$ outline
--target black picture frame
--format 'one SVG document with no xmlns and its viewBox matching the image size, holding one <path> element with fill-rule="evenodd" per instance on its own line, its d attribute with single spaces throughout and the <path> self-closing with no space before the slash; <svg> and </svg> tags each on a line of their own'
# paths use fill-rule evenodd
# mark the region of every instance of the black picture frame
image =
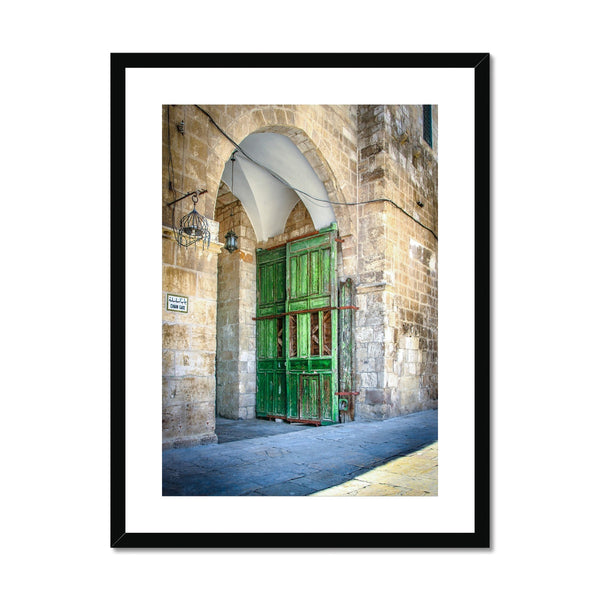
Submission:
<svg viewBox="0 0 600 600">
<path fill-rule="evenodd" d="M 117 548 L 490 548 L 490 57 L 489 53 L 311 54 L 196 54 L 113 53 L 111 57 L 111 467 L 111 517 L 110 546 Z M 285 69 L 365 67 L 376 64 L 378 68 L 472 69 L 474 77 L 474 192 L 475 244 L 474 353 L 475 394 L 474 455 L 474 532 L 372 533 L 359 532 L 253 533 L 175 533 L 126 531 L 126 384 L 127 380 L 125 318 L 122 304 L 127 282 L 125 265 L 126 241 L 125 217 L 126 205 L 126 69 L 161 68 L 270 68 L 285 65 Z"/>
</svg>

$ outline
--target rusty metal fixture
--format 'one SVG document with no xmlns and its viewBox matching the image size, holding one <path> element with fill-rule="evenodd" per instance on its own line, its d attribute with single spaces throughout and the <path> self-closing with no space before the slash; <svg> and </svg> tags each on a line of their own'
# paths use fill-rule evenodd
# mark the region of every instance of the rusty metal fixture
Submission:
<svg viewBox="0 0 600 600">
<path fill-rule="evenodd" d="M 359 307 L 351 305 L 346 306 L 341 306 L 337 307 L 333 306 L 329 306 L 325 307 L 292 311 L 259 317 L 253 317 L 252 320 L 256 321 L 269 319 L 273 319 L 289 315 L 301 314 L 334 310 L 359 310 Z"/>
</svg>

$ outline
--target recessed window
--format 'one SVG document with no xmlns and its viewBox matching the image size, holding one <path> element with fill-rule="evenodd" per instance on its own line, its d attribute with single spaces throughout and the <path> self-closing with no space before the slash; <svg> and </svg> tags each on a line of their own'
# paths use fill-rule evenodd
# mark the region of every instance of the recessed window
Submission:
<svg viewBox="0 0 600 600">
<path fill-rule="evenodd" d="M 433 147 L 432 120 L 432 105 L 423 105 L 423 137 L 424 139 L 430 147 Z"/>
</svg>

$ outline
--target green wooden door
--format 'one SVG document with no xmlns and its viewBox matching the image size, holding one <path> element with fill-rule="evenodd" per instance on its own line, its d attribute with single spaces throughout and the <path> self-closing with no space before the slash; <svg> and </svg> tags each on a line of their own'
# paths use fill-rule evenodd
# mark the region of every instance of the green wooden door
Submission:
<svg viewBox="0 0 600 600">
<path fill-rule="evenodd" d="M 289 243 L 287 247 L 287 294 L 286 301 L 287 321 L 287 357 L 286 361 L 288 393 L 287 419 L 325 424 L 338 422 L 338 411 L 335 393 L 337 388 L 337 314 L 336 257 L 335 229 L 327 228 L 317 235 Z"/>
<path fill-rule="evenodd" d="M 286 256 L 285 247 L 269 251 L 257 251 L 257 285 L 258 291 L 257 314 L 257 377 L 256 414 L 260 417 L 286 417 L 286 377 L 284 319 L 282 314 L 285 310 L 285 280 Z"/>
<path fill-rule="evenodd" d="M 257 416 L 282 417 L 286 420 L 327 424 L 338 422 L 337 385 L 337 303 L 335 226 L 320 231 L 317 235 L 287 243 L 285 248 L 258 252 L 257 361 Z"/>
</svg>

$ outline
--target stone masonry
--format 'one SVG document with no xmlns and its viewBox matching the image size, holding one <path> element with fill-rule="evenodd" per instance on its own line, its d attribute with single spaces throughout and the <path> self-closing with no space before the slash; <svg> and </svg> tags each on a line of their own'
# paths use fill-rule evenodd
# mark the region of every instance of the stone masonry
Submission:
<svg viewBox="0 0 600 600">
<path fill-rule="evenodd" d="M 163 394 L 163 443 L 166 447 L 181 446 L 216 442 L 214 403 L 215 386 L 216 318 L 216 304 L 215 297 L 217 285 L 216 268 L 219 247 L 213 243 L 205 253 L 198 249 L 178 247 L 170 230 L 163 228 Z M 174 293 L 188 298 L 188 313 L 167 311 L 167 293 Z M 212 230 L 216 233 L 217 224 L 213 223 Z"/>
<path fill-rule="evenodd" d="M 357 371 L 360 378 L 360 394 L 356 412 L 364 417 L 385 418 L 437 406 L 437 240 L 433 235 L 389 202 L 359 205 L 360 220 L 358 269 L 360 276 L 357 292 L 359 310 L 356 315 Z M 430 148 L 422 138 L 422 112 L 420 106 L 359 106 L 359 157 L 360 201 L 388 198 L 417 220 L 433 230 L 437 231 L 437 147 Z M 435 106 L 433 123 L 437 123 L 437 110 Z"/>
</svg>

